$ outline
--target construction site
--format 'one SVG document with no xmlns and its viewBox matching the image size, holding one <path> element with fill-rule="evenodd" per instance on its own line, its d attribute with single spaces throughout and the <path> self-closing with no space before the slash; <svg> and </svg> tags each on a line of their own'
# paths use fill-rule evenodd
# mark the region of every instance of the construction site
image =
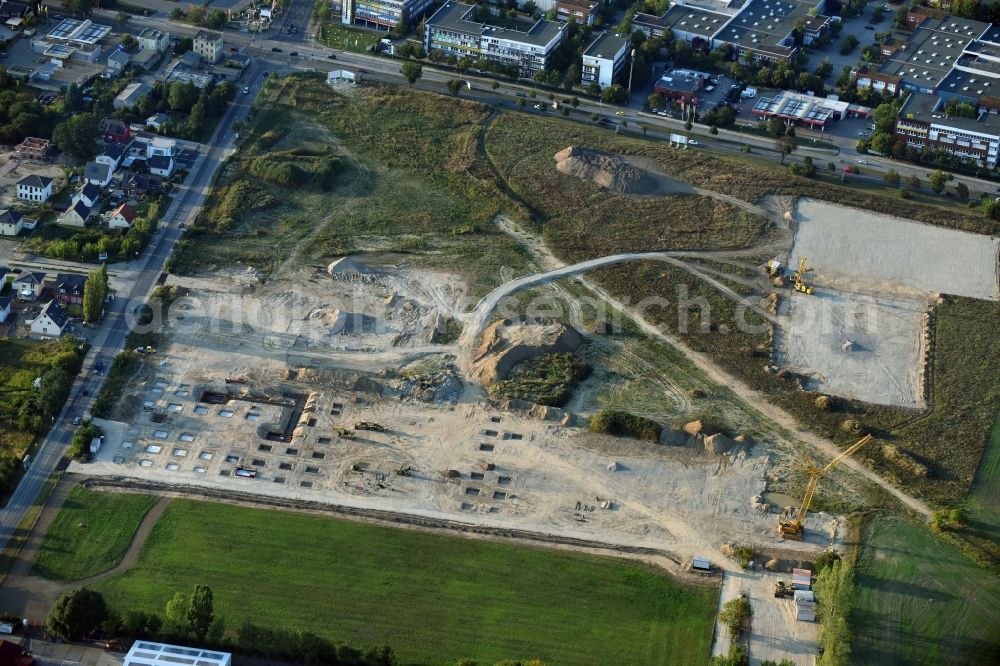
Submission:
<svg viewBox="0 0 1000 666">
<path fill-rule="evenodd" d="M 610 155 L 570 146 L 555 155 L 554 172 L 626 197 L 707 197 L 770 222 L 764 241 L 738 250 L 627 252 L 567 265 L 535 234 L 498 214 L 495 223 L 529 255 L 538 272 L 510 277 L 477 302 L 462 276 L 421 266 L 411 255 L 375 251 L 324 258 L 325 264 L 306 265 L 290 260 L 268 275 L 247 267 L 165 278 L 170 305 L 159 317 L 164 341 L 144 356 L 109 418 L 94 420 L 106 436 L 89 462 L 74 462 L 70 470 L 93 477 L 137 480 L 169 490 L 196 488 L 410 515 L 443 524 L 514 530 L 620 550 L 655 549 L 655 562 L 673 573 L 698 574 L 694 561 L 709 558 L 708 575 L 726 573 L 720 604 L 744 594 L 766 605 L 749 640 L 754 657 L 807 661 L 816 651 L 815 601 L 811 594 L 778 594 L 778 584 L 800 565 L 826 549 L 842 547 L 846 526 L 843 517 L 810 510 L 840 465 L 861 473 L 836 489 L 848 494 L 872 480 L 906 501 L 907 497 L 851 457 L 873 440 L 865 435 L 842 449 L 818 437 L 791 435 L 791 418 L 753 403 L 757 395 L 716 369 L 663 328 L 652 325 L 586 277 L 589 271 L 631 262 L 663 262 L 679 269 L 768 322 L 772 343 L 761 361 L 769 373 L 794 373 L 803 390 L 876 404 L 918 408 L 927 404 L 926 368 L 932 348 L 929 323 L 941 293 L 998 301 L 998 239 L 884 217 L 813 200 L 770 197 L 754 204 L 682 183 L 656 170 L 654 159 Z M 701 389 L 682 389 L 636 364 L 622 381 L 642 381 L 645 391 L 668 392 L 674 410 L 653 439 L 593 433 L 589 427 L 615 387 L 570 384 L 571 399 L 558 406 L 489 398 L 489 389 L 526 363 L 559 353 L 598 361 L 626 346 L 617 333 L 583 324 L 569 279 L 636 323 L 637 335 L 691 356 L 693 369 L 729 401 L 744 401 L 765 416 L 750 427 L 708 423 L 689 412 Z M 523 290 L 569 300 L 566 317 L 544 317 L 503 311 L 505 299 Z M 769 501 L 771 480 L 798 473 L 794 496 Z M 748 565 L 733 554 L 735 545 L 751 545 L 758 557 Z M 714 653 L 725 654 L 726 639 L 719 639 Z"/>
</svg>

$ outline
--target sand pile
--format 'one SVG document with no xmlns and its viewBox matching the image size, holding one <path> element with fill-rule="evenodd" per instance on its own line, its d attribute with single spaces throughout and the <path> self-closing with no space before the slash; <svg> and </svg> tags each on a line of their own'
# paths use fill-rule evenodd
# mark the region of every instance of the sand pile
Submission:
<svg viewBox="0 0 1000 666">
<path fill-rule="evenodd" d="M 647 172 L 634 166 L 621 157 L 599 153 L 574 146 L 571 146 L 555 154 L 556 167 L 559 171 L 582 179 L 591 180 L 601 187 L 611 191 L 623 194 L 650 195 L 659 193 L 661 189 L 659 182 Z"/>
<path fill-rule="evenodd" d="M 515 320 L 507 319 L 495 322 L 486 328 L 473 357 L 472 377 L 487 386 L 505 377 L 515 365 L 523 361 L 551 353 L 574 351 L 582 343 L 582 337 L 576 330 L 559 322 L 547 319 L 531 319 L 522 317 Z"/>
</svg>

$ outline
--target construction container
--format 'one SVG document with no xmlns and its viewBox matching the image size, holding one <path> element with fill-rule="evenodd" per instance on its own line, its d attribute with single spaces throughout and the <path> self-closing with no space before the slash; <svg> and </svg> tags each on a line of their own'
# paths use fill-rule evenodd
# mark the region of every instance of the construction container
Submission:
<svg viewBox="0 0 1000 666">
<path fill-rule="evenodd" d="M 794 598 L 797 604 L 801 601 L 802 602 L 815 602 L 814 592 L 810 590 L 796 590 L 794 593 Z"/>
<path fill-rule="evenodd" d="M 709 557 L 699 556 L 694 556 L 692 563 L 692 568 L 695 569 L 705 571 L 711 571 L 711 563 Z"/>
</svg>

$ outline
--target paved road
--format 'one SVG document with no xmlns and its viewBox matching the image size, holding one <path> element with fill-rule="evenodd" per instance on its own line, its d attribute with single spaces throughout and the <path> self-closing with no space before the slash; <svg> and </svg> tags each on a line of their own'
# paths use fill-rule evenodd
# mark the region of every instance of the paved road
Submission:
<svg viewBox="0 0 1000 666">
<path fill-rule="evenodd" d="M 104 323 L 94 337 L 81 374 L 73 383 L 68 401 L 35 456 L 30 469 L 24 476 L 5 507 L 0 512 L 0 548 L 4 547 L 36 498 L 44 482 L 51 474 L 71 441 L 74 429 L 71 423 L 72 416 L 89 412 L 100 388 L 101 378 L 89 371 L 97 357 L 110 358 L 123 347 L 133 321 L 132 312 L 146 301 L 165 262 L 183 231 L 179 226 L 191 221 L 203 203 L 216 171 L 233 145 L 233 124 L 247 115 L 252 96 L 238 94 L 221 120 L 206 150 L 194 165 L 184 187 L 163 216 L 161 227 L 140 260 L 135 279 L 127 293 L 122 293 L 111 303 Z M 246 83 L 255 82 L 260 78 L 261 66 L 255 63 L 246 77 Z"/>
</svg>

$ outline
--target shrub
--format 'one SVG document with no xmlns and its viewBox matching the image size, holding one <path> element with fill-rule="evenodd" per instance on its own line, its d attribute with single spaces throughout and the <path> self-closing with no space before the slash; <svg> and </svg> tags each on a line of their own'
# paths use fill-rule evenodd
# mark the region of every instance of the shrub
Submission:
<svg viewBox="0 0 1000 666">
<path fill-rule="evenodd" d="M 819 572 L 830 566 L 835 562 L 840 561 L 841 557 L 836 551 L 828 550 L 819 554 L 816 558 L 814 563 L 817 572 Z"/>
<path fill-rule="evenodd" d="M 719 620 L 728 627 L 730 633 L 730 637 L 733 642 L 738 641 L 744 632 L 748 631 L 750 627 L 750 623 L 753 612 L 747 597 L 740 596 L 725 603 L 719 615 Z"/>
<path fill-rule="evenodd" d="M 497 382 L 489 387 L 489 395 L 495 399 L 521 399 L 549 406 L 561 406 L 569 399 L 572 385 L 590 375 L 591 369 L 587 363 L 570 353 L 552 353 L 520 363 L 514 367 L 506 379 Z"/>
<path fill-rule="evenodd" d="M 650 441 L 658 441 L 661 428 L 659 424 L 650 419 L 619 410 L 605 409 L 598 413 L 591 419 L 589 428 L 592 432 L 629 437 Z"/>
<path fill-rule="evenodd" d="M 832 406 L 832 400 L 829 396 L 821 395 L 814 400 L 814 404 L 816 408 L 822 411 L 827 411 L 831 410 Z"/>
</svg>

